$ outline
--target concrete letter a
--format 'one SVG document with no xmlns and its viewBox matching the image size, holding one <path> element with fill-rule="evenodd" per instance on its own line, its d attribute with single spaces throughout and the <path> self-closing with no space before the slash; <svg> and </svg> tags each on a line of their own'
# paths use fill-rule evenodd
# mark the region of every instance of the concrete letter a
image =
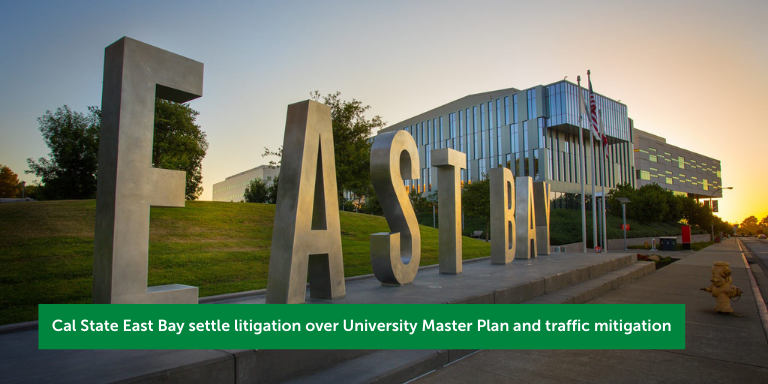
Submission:
<svg viewBox="0 0 768 384">
<path fill-rule="evenodd" d="M 337 299 L 345 296 L 345 287 L 341 241 L 332 127 L 329 107 L 313 101 L 304 101 L 288 106 L 287 117 L 273 233 L 266 298 L 266 303 L 305 303 L 306 278 L 309 274 L 310 297 L 322 299 Z"/>
</svg>

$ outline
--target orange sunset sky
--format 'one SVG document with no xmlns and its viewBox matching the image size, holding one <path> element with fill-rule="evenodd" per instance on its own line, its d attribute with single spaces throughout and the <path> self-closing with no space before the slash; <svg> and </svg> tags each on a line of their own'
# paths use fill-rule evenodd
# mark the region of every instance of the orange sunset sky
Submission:
<svg viewBox="0 0 768 384">
<path fill-rule="evenodd" d="M 733 187 L 720 202 L 720 216 L 734 223 L 754 214 L 759 219 L 768 215 L 766 153 L 766 100 L 768 52 L 766 48 L 768 1 L 579 1 L 473 1 L 225 2 L 74 2 L 41 5 L 24 2 L 7 2 L 0 17 L 0 74 L 0 164 L 7 165 L 29 183 L 36 177 L 24 174 L 27 158 L 38 158 L 49 153 L 40 135 L 36 118 L 67 103 L 73 110 L 85 112 L 88 105 L 100 105 L 104 47 L 125 35 L 205 63 L 204 96 L 190 104 L 201 113 L 197 121 L 207 134 L 210 148 L 203 164 L 204 200 L 210 200 L 212 185 L 230 175 L 267 163 L 261 156 L 264 147 L 275 148 L 281 146 L 287 104 L 309 98 L 309 91 L 340 92 L 344 98 L 361 100 L 388 123 L 394 123 L 469 94 L 510 87 L 522 89 L 567 78 L 572 81 L 590 69 L 595 91 L 625 103 L 638 128 L 667 138 L 667 142 L 722 161 L 722 185 Z"/>
</svg>

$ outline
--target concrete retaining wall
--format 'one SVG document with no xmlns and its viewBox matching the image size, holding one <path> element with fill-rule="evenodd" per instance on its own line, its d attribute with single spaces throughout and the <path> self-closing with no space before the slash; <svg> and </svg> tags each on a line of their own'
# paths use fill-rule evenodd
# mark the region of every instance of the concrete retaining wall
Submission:
<svg viewBox="0 0 768 384">
<path fill-rule="evenodd" d="M 652 240 L 656 239 L 657 250 L 660 243 L 659 236 L 654 237 L 636 238 L 627 238 L 627 245 L 643 245 L 646 241 L 650 244 L 652 244 Z M 552 246 L 554 252 L 556 247 L 560 247 L 560 252 L 569 252 L 578 253 L 582 251 L 582 242 L 558 246 Z M 624 238 L 620 239 L 608 239 L 608 250 L 623 250 L 624 246 Z M 709 234 L 700 234 L 696 235 L 691 235 L 691 242 L 701 242 L 710 241 L 711 238 Z M 677 242 L 682 244 L 682 236 L 677 236 Z M 562 250 L 564 246 L 566 250 Z"/>
</svg>

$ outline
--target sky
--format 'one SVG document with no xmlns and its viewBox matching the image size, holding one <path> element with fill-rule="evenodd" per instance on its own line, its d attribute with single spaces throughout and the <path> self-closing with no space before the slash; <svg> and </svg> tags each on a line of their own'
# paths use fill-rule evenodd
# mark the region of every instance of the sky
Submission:
<svg viewBox="0 0 768 384">
<path fill-rule="evenodd" d="M 764 1 L 498 1 L 229 1 L 225 2 L 167 1 L 78 1 L 56 2 L 0 0 L 0 164 L 9 166 L 21 179 L 32 183 L 37 177 L 25 174 L 28 159 L 49 155 L 38 128 L 37 117 L 64 105 L 81 112 L 101 103 L 104 48 L 125 35 L 205 64 L 203 97 L 190 103 L 200 114 L 197 121 L 207 136 L 209 148 L 203 164 L 204 200 L 211 200 L 212 185 L 230 175 L 267 163 L 263 148 L 277 149 L 282 143 L 287 105 L 307 99 L 314 89 L 324 94 L 340 91 L 344 99 L 355 98 L 371 106 L 369 117 L 378 114 L 390 125 L 469 94 L 511 87 L 521 89 L 585 75 L 590 68 L 595 91 L 626 104 L 637 128 L 665 137 L 667 142 L 722 161 L 722 185 L 734 188 L 723 192 L 719 216 L 736 223 L 753 214 L 760 219 L 768 215 L 768 175 L 765 170 L 768 119 L 758 118 L 767 105 L 768 71 L 768 2 Z"/>
</svg>

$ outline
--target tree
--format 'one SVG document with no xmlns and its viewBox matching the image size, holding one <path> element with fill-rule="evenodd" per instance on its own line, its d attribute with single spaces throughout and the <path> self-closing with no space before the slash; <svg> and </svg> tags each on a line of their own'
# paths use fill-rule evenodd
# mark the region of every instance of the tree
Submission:
<svg viewBox="0 0 768 384">
<path fill-rule="evenodd" d="M 20 183 L 18 179 L 18 175 L 12 171 L 9 167 L 0 165 L 0 198 L 13 198 L 20 197 L 21 192 Z"/>
<path fill-rule="evenodd" d="M 26 184 L 24 190 L 24 197 L 34 200 L 43 200 L 46 198 L 42 194 L 42 189 L 39 184 Z"/>
<path fill-rule="evenodd" d="M 436 201 L 437 200 L 433 201 L 429 198 L 424 196 L 415 189 L 411 189 L 408 196 L 413 208 L 416 213 L 431 213 L 433 208 L 431 207 L 434 203 L 436 206 Z M 432 196 L 430 193 L 430 197 Z"/>
<path fill-rule="evenodd" d="M 268 203 L 272 204 L 276 204 L 278 188 L 279 176 L 276 176 L 273 180 L 271 185 L 268 186 Z"/>
<path fill-rule="evenodd" d="M 471 216 L 481 217 L 485 219 L 485 230 L 486 240 L 488 239 L 489 233 L 490 211 L 490 182 L 484 174 L 482 180 L 472 182 L 466 185 L 462 192 L 462 206 L 465 214 Z"/>
<path fill-rule="evenodd" d="M 720 217 L 714 216 L 713 217 L 713 221 L 714 219 L 713 225 L 714 231 L 717 235 L 718 234 L 722 232 L 726 234 L 733 234 L 733 225 L 727 222 L 728 221 L 723 221 Z"/>
<path fill-rule="evenodd" d="M 89 107 L 88 115 L 71 111 L 67 105 L 57 109 L 55 113 L 48 111 L 38 119 L 39 127 L 45 142 L 51 151 L 48 158 L 42 157 L 36 161 L 31 158 L 27 159 L 30 170 L 26 173 L 33 173 L 40 178 L 43 184 L 42 195 L 48 199 L 83 199 L 95 197 L 100 119 L 100 113 L 96 107 Z"/>
<path fill-rule="evenodd" d="M 41 192 L 44 197 L 50 199 L 71 199 L 94 198 L 96 191 L 99 134 L 101 123 L 101 112 L 98 107 L 90 107 L 88 116 L 72 111 L 65 105 L 54 113 L 48 112 L 38 119 L 44 139 L 51 150 L 50 158 L 40 158 L 37 162 L 28 158 L 30 173 L 35 173 L 42 181 Z M 190 108 L 188 104 L 182 104 L 156 99 L 154 125 L 152 163 L 153 167 L 186 171 L 185 199 L 196 200 L 202 192 L 202 160 L 206 153 L 208 146 L 205 134 L 195 122 L 198 112 Z"/>
<path fill-rule="evenodd" d="M 768 233 L 768 216 L 765 216 L 759 223 L 759 225 L 762 231 L 762 233 Z"/>
<path fill-rule="evenodd" d="M 365 117 L 365 113 L 371 107 L 355 99 L 348 101 L 342 100 L 339 92 L 322 97 L 318 91 L 313 91 L 311 95 L 312 99 L 319 102 L 321 101 L 330 107 L 334 140 L 334 148 L 338 189 L 339 193 L 350 191 L 357 195 L 365 195 L 371 186 L 370 175 L 370 153 L 371 143 L 369 139 L 373 130 L 383 128 L 385 123 L 378 114 L 369 120 Z"/>
<path fill-rule="evenodd" d="M 334 141 L 334 148 L 337 188 L 339 195 L 339 201 L 343 201 L 343 193 L 346 191 L 362 197 L 371 195 L 370 166 L 370 150 L 371 146 L 370 137 L 373 130 L 383 128 L 386 123 L 377 115 L 370 119 L 365 118 L 365 113 L 371 107 L 355 99 L 348 101 L 342 100 L 339 92 L 322 96 L 318 91 L 314 91 L 309 94 L 313 100 L 324 103 L 331 108 L 332 129 Z M 281 146 L 277 151 L 272 151 L 267 147 L 263 156 L 273 156 L 282 157 L 283 150 Z M 269 162 L 272 167 L 280 166 L 281 160 Z"/>
<path fill-rule="evenodd" d="M 681 209 L 682 217 L 692 226 L 697 226 L 701 228 L 707 228 L 710 224 L 713 216 L 709 208 L 697 202 L 691 198 L 686 197 L 682 199 Z"/>
<path fill-rule="evenodd" d="M 243 196 L 245 201 L 251 203 L 269 203 L 269 187 L 265 181 L 259 178 L 255 178 L 257 179 L 252 180 L 246 188 Z"/>
<path fill-rule="evenodd" d="M 748 216 L 739 226 L 739 232 L 745 235 L 750 236 L 756 234 L 759 228 L 758 223 L 758 219 L 754 216 Z"/>
<path fill-rule="evenodd" d="M 692 198 L 685 196 L 680 195 L 676 195 L 670 191 L 667 191 L 666 196 L 666 202 L 668 209 L 667 213 L 663 219 L 664 222 L 671 223 L 676 223 L 681 221 L 683 217 L 682 214 L 684 202 L 685 199 L 693 200 Z"/>
<path fill-rule="evenodd" d="M 374 192 L 371 185 L 370 189 L 364 199 L 364 202 L 361 207 L 361 212 L 364 213 L 374 215 L 383 215 L 383 210 L 380 204 L 380 202 L 377 196 Z"/>
<path fill-rule="evenodd" d="M 190 200 L 196 200 L 203 193 L 202 180 L 202 161 L 206 154 L 208 147 L 206 135 L 195 122 L 198 112 L 189 107 L 189 104 L 180 104 L 156 98 L 152 163 L 153 167 L 184 171 L 186 172 L 185 199 Z"/>
<path fill-rule="evenodd" d="M 633 188 L 630 184 L 619 184 L 607 195 L 607 205 L 610 213 L 618 217 L 622 217 L 622 208 L 618 198 L 624 197 L 630 200 L 626 207 L 628 219 L 633 219 L 645 223 L 661 222 L 666 223 L 675 223 L 684 218 L 699 224 L 704 222 L 699 217 L 702 213 L 699 209 L 700 204 L 688 197 L 675 195 L 672 191 L 663 188 L 654 183 L 649 185 L 645 185 L 638 189 Z"/>
<path fill-rule="evenodd" d="M 608 212 L 617 217 L 622 217 L 623 213 L 621 204 L 618 199 L 620 197 L 628 198 L 630 201 L 630 205 L 635 199 L 635 194 L 636 190 L 629 182 L 624 184 L 619 184 L 613 189 L 608 193 L 607 198 L 606 204 L 608 208 Z"/>
</svg>

